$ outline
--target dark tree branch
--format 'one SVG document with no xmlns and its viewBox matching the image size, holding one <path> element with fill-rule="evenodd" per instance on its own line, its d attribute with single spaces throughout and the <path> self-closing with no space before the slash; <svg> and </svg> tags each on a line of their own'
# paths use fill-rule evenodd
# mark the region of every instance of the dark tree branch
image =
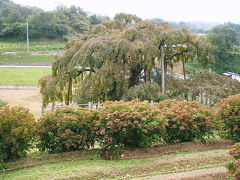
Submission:
<svg viewBox="0 0 240 180">
<path fill-rule="evenodd" d="M 83 68 L 77 71 L 78 72 L 77 75 L 78 76 L 85 72 L 89 71 L 90 72 L 95 72 L 93 73 L 97 72 L 93 69 L 91 68 Z"/>
<path fill-rule="evenodd" d="M 188 50 L 184 50 L 178 53 L 176 53 L 169 57 L 166 56 L 166 60 L 170 60 L 174 58 L 175 56 L 179 56 L 184 54 L 184 53 L 188 52 Z"/>
</svg>

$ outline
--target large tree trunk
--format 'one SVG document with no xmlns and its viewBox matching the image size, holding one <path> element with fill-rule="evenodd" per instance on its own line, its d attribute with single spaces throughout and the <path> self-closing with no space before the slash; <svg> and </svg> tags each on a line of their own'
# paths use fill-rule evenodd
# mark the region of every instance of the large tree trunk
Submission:
<svg viewBox="0 0 240 180">
<path fill-rule="evenodd" d="M 69 79 L 68 90 L 66 102 L 66 105 L 69 105 L 72 101 L 72 78 L 70 73 L 69 75 Z"/>
<path fill-rule="evenodd" d="M 184 80 L 186 80 L 186 74 L 185 67 L 185 63 L 184 59 L 182 60 L 183 70 Z"/>
<path fill-rule="evenodd" d="M 141 70 L 137 69 L 131 69 L 131 76 L 129 80 L 129 83 L 130 87 L 131 87 L 138 84 L 139 82 L 139 75 L 141 72 Z"/>
<path fill-rule="evenodd" d="M 161 89 L 161 93 L 164 94 L 165 94 L 165 76 L 166 78 L 165 73 L 165 66 L 166 60 L 164 56 L 164 50 L 162 44 L 160 48 L 162 57 L 161 66 L 161 76 L 162 74 L 161 81 L 161 87 L 162 85 Z"/>
</svg>

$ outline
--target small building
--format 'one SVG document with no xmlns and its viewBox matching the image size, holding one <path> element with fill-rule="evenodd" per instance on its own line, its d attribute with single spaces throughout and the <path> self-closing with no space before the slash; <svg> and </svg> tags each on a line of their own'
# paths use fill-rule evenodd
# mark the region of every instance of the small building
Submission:
<svg viewBox="0 0 240 180">
<path fill-rule="evenodd" d="M 223 73 L 223 75 L 228 77 L 232 79 L 240 81 L 240 74 L 235 73 L 231 72 L 226 72 L 228 73 Z"/>
</svg>

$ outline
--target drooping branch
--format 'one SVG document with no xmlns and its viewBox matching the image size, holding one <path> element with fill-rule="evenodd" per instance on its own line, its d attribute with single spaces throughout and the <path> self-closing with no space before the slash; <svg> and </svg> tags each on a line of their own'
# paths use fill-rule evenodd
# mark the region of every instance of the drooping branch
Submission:
<svg viewBox="0 0 240 180">
<path fill-rule="evenodd" d="M 184 50 L 180 52 L 178 52 L 174 54 L 169 57 L 168 58 L 166 54 L 166 60 L 170 60 L 177 56 L 179 56 L 183 55 L 183 54 L 188 52 L 187 48 L 186 50 Z"/>
</svg>

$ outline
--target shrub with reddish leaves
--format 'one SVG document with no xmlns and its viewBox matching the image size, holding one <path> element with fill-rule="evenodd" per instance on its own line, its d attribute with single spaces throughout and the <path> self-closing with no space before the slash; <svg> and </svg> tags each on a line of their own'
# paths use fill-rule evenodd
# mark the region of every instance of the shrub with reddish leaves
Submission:
<svg viewBox="0 0 240 180">
<path fill-rule="evenodd" d="M 221 103 L 217 105 L 217 117 L 219 121 L 222 125 L 222 128 L 224 132 L 227 137 L 235 140 L 240 140 L 240 94 L 236 95 L 230 96 L 228 98 L 224 99 Z"/>
<path fill-rule="evenodd" d="M 33 115 L 29 113 L 28 109 L 26 109 L 22 107 L 12 107 L 7 106 L 3 107 L 0 107 L 0 162 L 1 160 L 5 161 L 17 158 L 24 156 L 31 146 L 32 142 L 34 141 L 36 126 L 35 120 Z"/>
<path fill-rule="evenodd" d="M 232 161 L 231 162 L 227 164 L 227 167 L 229 171 L 232 176 L 238 179 L 240 178 L 240 143 L 237 143 L 233 145 L 229 151 L 229 153 L 232 157 Z"/>
<path fill-rule="evenodd" d="M 97 139 L 100 143 L 104 149 L 106 151 L 111 154 L 114 149 L 118 149 L 120 147 L 128 147 L 132 148 L 141 147 L 147 147 L 151 145 L 155 141 L 159 141 L 164 133 L 164 122 L 161 117 L 156 114 L 152 111 L 152 107 L 148 104 L 141 102 L 136 101 L 128 102 L 107 102 L 105 105 L 105 109 L 101 111 L 99 116 L 99 120 L 94 122 L 96 127 L 94 129 Z M 109 159 L 114 158 L 113 156 Z"/>
<path fill-rule="evenodd" d="M 56 110 L 56 112 L 48 113 L 43 116 L 38 122 L 39 128 L 38 132 L 39 138 L 39 142 L 38 147 L 42 150 L 46 150 L 53 153 L 57 152 L 61 152 L 72 151 L 82 149 L 87 149 L 94 145 L 94 134 L 91 132 L 92 128 L 92 122 L 97 119 L 97 111 L 91 111 L 87 109 L 81 108 L 76 109 L 70 108 L 61 108 Z"/>
<path fill-rule="evenodd" d="M 200 105 L 198 102 L 178 102 L 170 107 L 165 114 L 165 117 L 168 123 L 167 122 L 166 129 L 166 134 L 164 138 L 164 140 L 168 143 L 182 142 L 186 142 L 196 140 L 194 139 L 204 141 L 205 136 L 211 135 L 214 127 L 213 122 L 214 117 L 213 117 L 211 109 L 208 107 Z"/>
</svg>

